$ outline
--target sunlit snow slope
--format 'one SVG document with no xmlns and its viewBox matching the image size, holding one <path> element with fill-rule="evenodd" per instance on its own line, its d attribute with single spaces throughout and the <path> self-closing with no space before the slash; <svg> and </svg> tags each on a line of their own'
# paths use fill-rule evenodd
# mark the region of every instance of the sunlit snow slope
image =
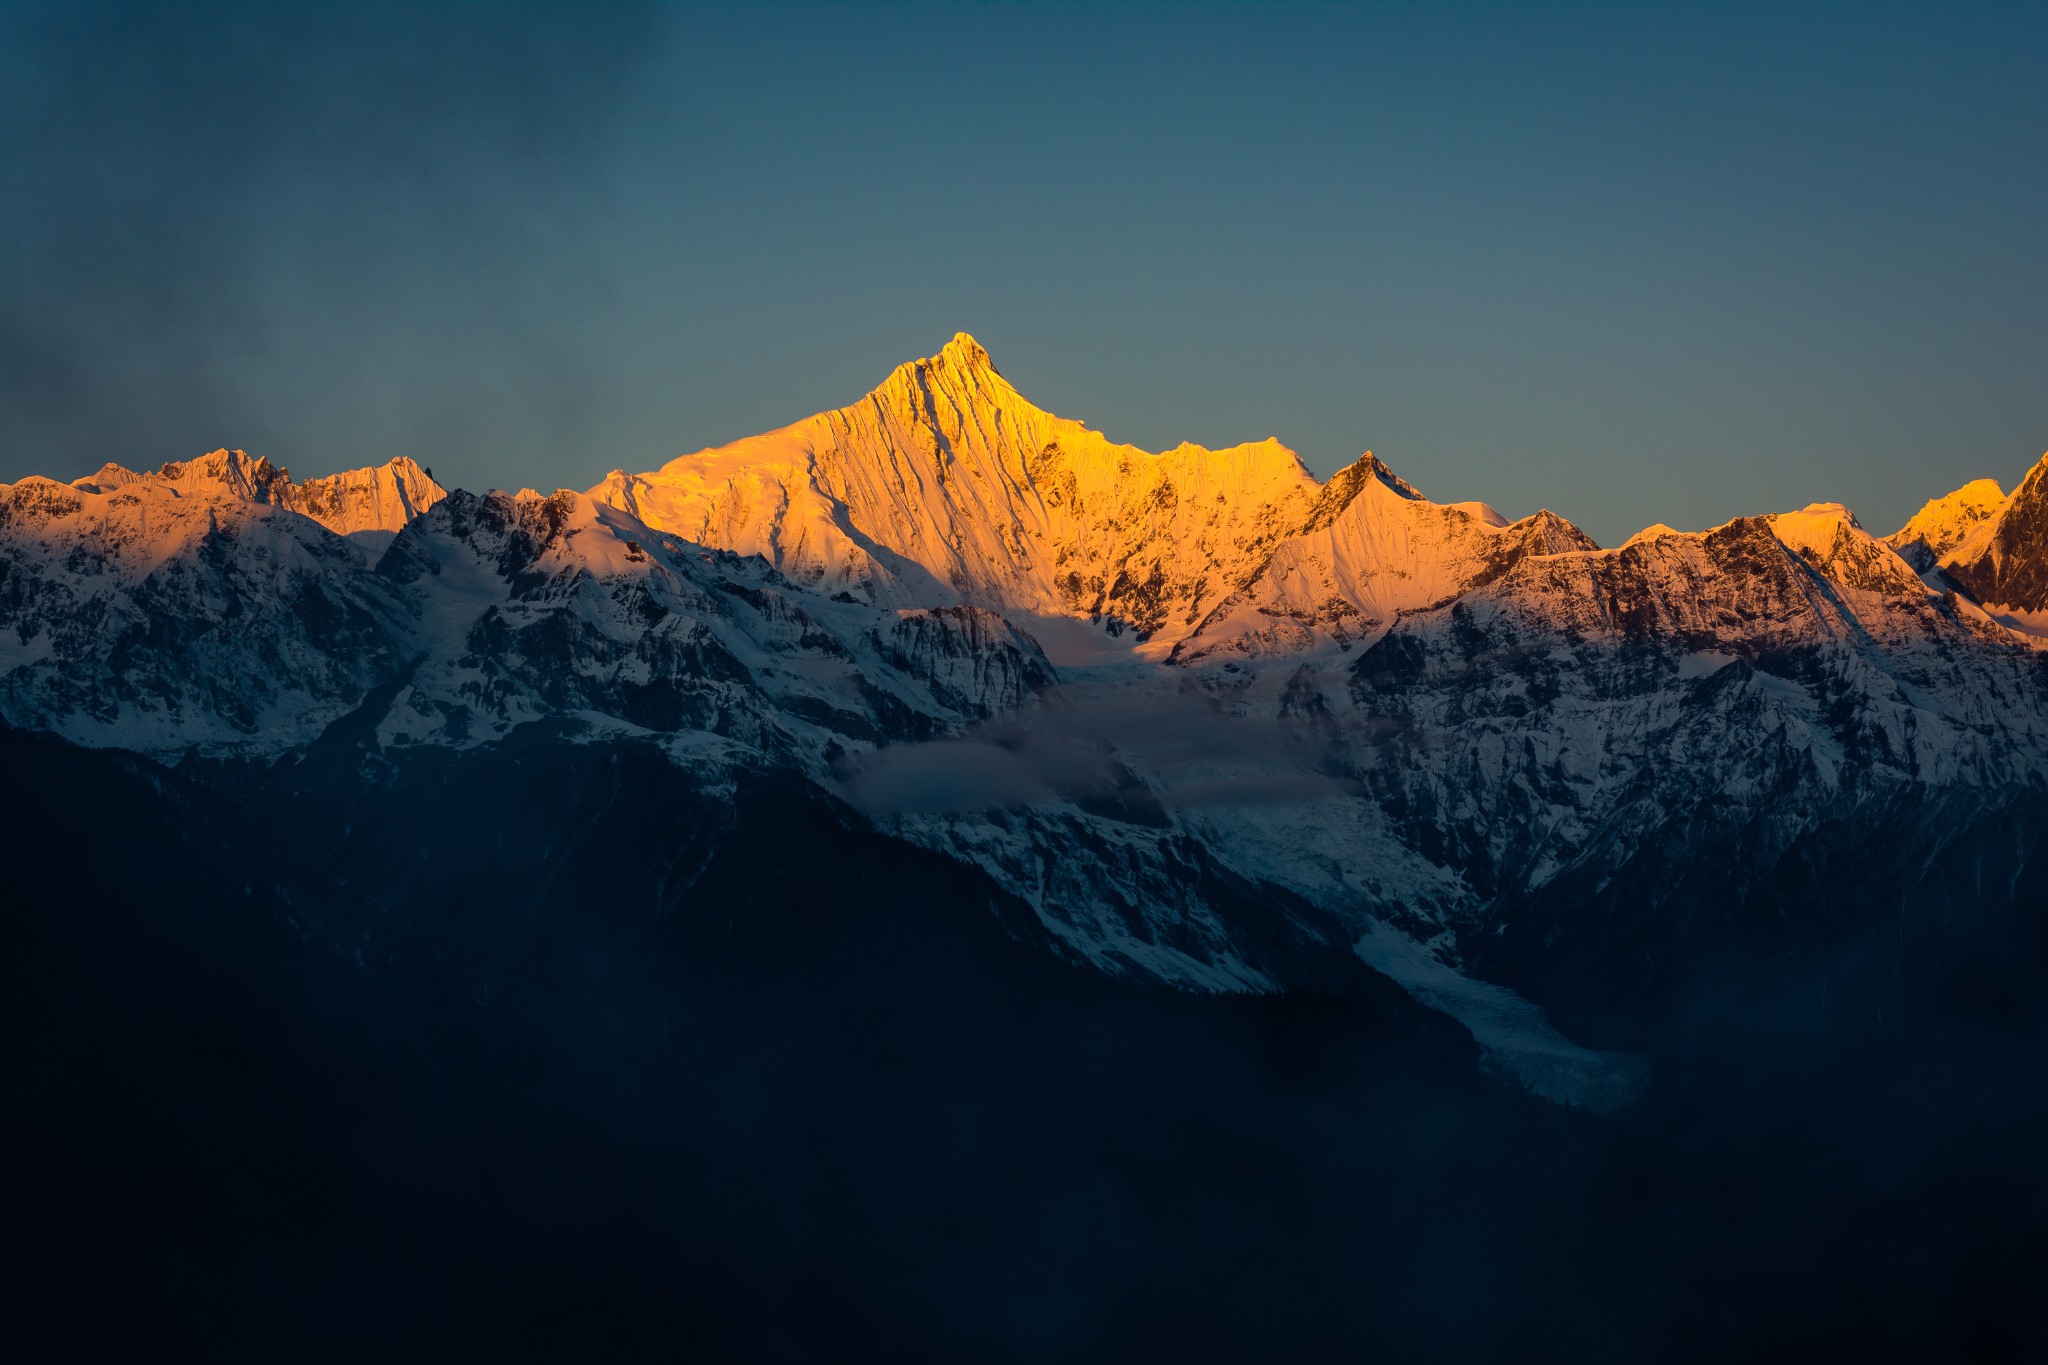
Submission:
<svg viewBox="0 0 2048 1365">
<path fill-rule="evenodd" d="M 1289 449 L 1272 440 L 1213 451 L 1190 443 L 1153 455 L 1035 407 L 1002 378 L 981 346 L 963 333 L 932 357 L 903 365 L 861 401 L 768 434 L 676 459 L 652 474 L 613 473 L 591 493 L 659 528 L 701 543 L 765 556 L 797 581 L 881 603 L 969 602 L 1034 615 L 1102 622 L 1113 635 L 1132 631 L 1149 655 L 1284 652 L 1373 638 L 1401 610 L 1445 600 L 1526 554 L 1591 547 L 1584 535 L 1547 512 L 1511 526 L 1484 504 L 1433 505 L 1369 454 L 1321 485 Z"/>
</svg>

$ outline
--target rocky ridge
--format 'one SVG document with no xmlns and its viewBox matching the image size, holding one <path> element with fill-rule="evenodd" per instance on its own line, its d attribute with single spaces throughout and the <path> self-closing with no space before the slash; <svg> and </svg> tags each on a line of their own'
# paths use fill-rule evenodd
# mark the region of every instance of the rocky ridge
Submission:
<svg viewBox="0 0 2048 1365">
<path fill-rule="evenodd" d="M 1278 443 L 1147 454 L 1029 405 L 965 335 L 849 407 L 581 493 L 445 493 L 409 461 L 297 485 L 270 463 L 227 450 L 143 475 L 111 466 L 72 485 L 31 478 L 0 490 L 0 715 L 9 725 L 157 755 L 277 756 L 343 731 L 360 737 L 365 764 L 547 731 L 567 742 L 652 741 L 710 794 L 755 771 L 795 774 L 884 832 L 974 865 L 1028 909 L 1056 951 L 1108 973 L 1207 989 L 1262 991 L 1318 982 L 1331 960 L 1363 960 L 1466 1024 L 1500 1073 L 1553 1098 L 1611 1108 L 1640 1088 L 1641 1019 L 1711 946 L 1818 918 L 1841 928 L 1970 876 L 2019 887 L 2048 826 L 2048 678 L 2024 613 L 2048 607 L 2048 461 L 1994 508 L 1988 480 L 1938 501 L 1883 541 L 1835 503 L 1685 533 L 1658 526 L 1606 550 L 1548 511 L 1511 523 L 1481 503 L 1434 504 L 1370 454 L 1320 484 Z M 1090 630 L 1099 648 L 1063 668 L 1039 645 L 1057 628 Z M 1563 1014 L 1601 1050 L 1570 1043 L 1510 987 Z"/>
<path fill-rule="evenodd" d="M 797 582 L 882 603 L 961 601 L 1035 616 L 1080 619 L 1135 638 L 1145 655 L 1289 652 L 1314 644 L 1348 648 L 1384 628 L 1394 612 L 1444 599 L 1531 550 L 1592 545 L 1581 533 L 1548 512 L 1511 526 L 1484 504 L 1433 505 L 1369 453 L 1322 485 L 1274 439 L 1212 451 L 1190 443 L 1153 455 L 1036 408 L 1003 378 L 979 343 L 962 333 L 934 356 L 901 366 L 862 401 L 767 434 L 677 459 L 649 474 L 613 473 L 590 494 L 686 540 L 764 556 Z"/>
</svg>

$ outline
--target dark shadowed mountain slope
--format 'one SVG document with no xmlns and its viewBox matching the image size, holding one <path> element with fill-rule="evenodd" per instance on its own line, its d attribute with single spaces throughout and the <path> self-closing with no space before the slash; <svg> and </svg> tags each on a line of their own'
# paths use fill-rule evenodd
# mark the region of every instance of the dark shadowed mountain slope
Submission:
<svg viewBox="0 0 2048 1365">
<path fill-rule="evenodd" d="M 2041 1345 L 2025 1281 L 2045 1188 L 2019 1134 L 2040 1117 L 2040 1006 L 1988 997 L 1929 1037 L 1881 1050 L 1702 1054 L 1677 1060 L 1627 1122 L 1598 1121 L 1484 1085 L 1458 1059 L 1462 1044 L 1367 979 L 1314 996 L 1218 997 L 1116 984 L 1018 941 L 1000 890 L 954 862 L 872 834 L 846 812 L 769 778 L 714 800 L 642 745 L 563 745 L 539 735 L 357 773 L 346 734 L 291 769 L 171 769 L 8 731 L 0 815 L 18 835 L 6 987 L 6 1135 L 34 1180 L 15 1210 L 16 1233 L 38 1252 L 16 1290 L 75 1344 L 246 1359 L 473 1354 L 519 1359 L 676 1352 L 702 1359 L 1226 1359 L 1325 1356 L 1699 1358 L 1830 1346 L 1877 1358 L 1936 1350 L 2023 1353 Z M 657 835 L 691 856 L 684 891 L 614 856 Z M 335 842 L 336 813 L 385 812 Z M 118 830 L 124 857 L 86 856 Z"/>
</svg>

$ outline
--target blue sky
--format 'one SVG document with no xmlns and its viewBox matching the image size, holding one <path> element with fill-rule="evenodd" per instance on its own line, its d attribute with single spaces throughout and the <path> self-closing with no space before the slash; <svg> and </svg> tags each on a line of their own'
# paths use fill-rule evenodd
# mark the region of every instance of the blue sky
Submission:
<svg viewBox="0 0 2048 1365">
<path fill-rule="evenodd" d="M 1916 6 L 435 6 L 129 6 L 0 8 L 0 168 L 18 189 L 0 219 L 0 478 L 178 458 L 228 443 L 310 474 L 410 453 L 461 486 L 578 486 L 846 402 L 963 328 L 1039 404 L 1150 448 L 1279 436 L 1324 475 L 1369 447 L 1437 499 L 1484 498 L 1514 516 L 1548 505 L 1610 544 L 1652 520 L 1685 527 L 1837 498 L 1879 532 L 1968 477 L 2014 481 L 2048 446 L 2048 21 L 2041 10 Z"/>
</svg>

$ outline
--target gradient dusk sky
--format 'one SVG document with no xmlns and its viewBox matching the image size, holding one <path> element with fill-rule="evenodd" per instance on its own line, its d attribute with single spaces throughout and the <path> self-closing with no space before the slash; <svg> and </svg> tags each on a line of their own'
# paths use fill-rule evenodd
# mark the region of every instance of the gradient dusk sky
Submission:
<svg viewBox="0 0 2048 1365">
<path fill-rule="evenodd" d="M 1370 447 L 1437 500 L 1484 499 L 1517 517 L 1548 505 L 1611 545 L 1653 520 L 1689 528 L 1820 500 L 1844 500 L 1879 534 L 1968 477 L 2014 482 L 2048 447 L 2048 9 L 1949 6 L 676 6 L 62 6 L 1 9 L 0 477 L 81 475 L 108 458 L 140 466 L 238 445 L 310 475 L 410 453 L 456 486 L 590 486 L 612 467 L 637 469 L 844 403 L 966 329 L 1033 402 L 1149 448 L 1278 436 L 1323 475 Z"/>
</svg>

